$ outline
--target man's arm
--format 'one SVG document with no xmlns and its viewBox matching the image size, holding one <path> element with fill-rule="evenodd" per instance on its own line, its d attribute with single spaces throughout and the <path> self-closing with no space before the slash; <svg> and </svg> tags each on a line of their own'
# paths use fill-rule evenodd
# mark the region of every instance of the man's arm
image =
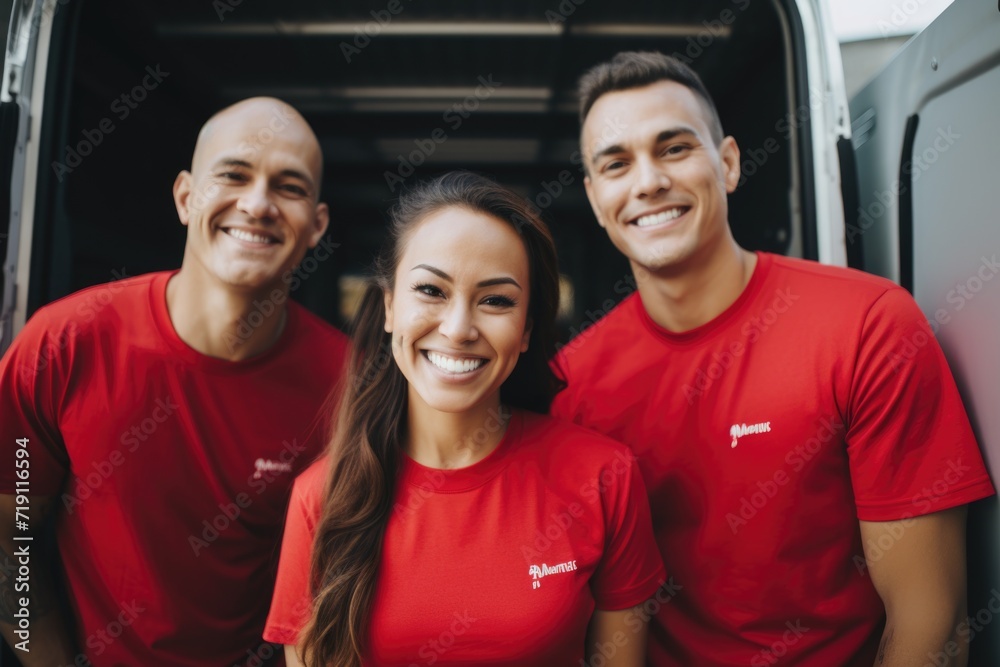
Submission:
<svg viewBox="0 0 1000 667">
<path fill-rule="evenodd" d="M 967 507 L 962 506 L 902 521 L 860 522 L 861 536 L 871 579 L 886 608 L 887 622 L 874 665 L 878 667 L 899 667 L 924 664 L 929 662 L 950 667 L 966 667 L 968 660 L 968 640 L 959 636 L 959 626 L 967 619 L 966 568 L 966 551 L 965 544 Z"/>
<path fill-rule="evenodd" d="M 284 652 L 286 663 L 286 667 L 305 667 L 299 657 L 297 651 L 297 647 L 292 645 L 284 645 Z"/>
<path fill-rule="evenodd" d="M 594 610 L 588 630 L 586 644 L 586 664 L 601 664 L 610 667 L 642 667 L 645 663 L 649 616 L 643 614 L 640 607 L 614 611 Z M 603 660 L 596 660 L 597 656 L 601 656 Z"/>
<path fill-rule="evenodd" d="M 75 657 L 74 644 L 68 632 L 58 603 L 55 599 L 50 560 L 42 551 L 41 529 L 53 503 L 54 496 L 30 496 L 26 521 L 23 505 L 19 516 L 17 512 L 16 495 L 0 494 L 0 632 L 24 667 L 50 667 L 74 664 Z M 28 651 L 18 650 L 15 646 L 24 640 L 25 635 L 18 636 L 15 631 L 21 629 L 21 600 L 27 597 L 29 617 L 27 621 L 29 636 Z M 14 541 L 14 535 L 21 536 L 33 535 L 32 541 Z M 16 529 L 16 521 L 24 521 L 30 531 Z M 25 546 L 28 554 L 24 556 Z"/>
</svg>

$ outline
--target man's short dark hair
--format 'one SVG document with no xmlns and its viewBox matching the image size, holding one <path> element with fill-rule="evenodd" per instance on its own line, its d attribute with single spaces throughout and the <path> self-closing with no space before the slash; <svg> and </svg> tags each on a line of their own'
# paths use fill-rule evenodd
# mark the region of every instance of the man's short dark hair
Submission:
<svg viewBox="0 0 1000 667">
<path fill-rule="evenodd" d="M 703 82 L 694 70 L 678 59 L 658 52 L 633 52 L 619 52 L 609 61 L 594 66 L 579 79 L 578 90 L 581 128 L 594 103 L 606 93 L 642 87 L 661 81 L 674 81 L 690 89 L 701 98 L 706 109 L 709 128 L 714 142 L 718 145 L 724 136 L 717 109 Z"/>
</svg>

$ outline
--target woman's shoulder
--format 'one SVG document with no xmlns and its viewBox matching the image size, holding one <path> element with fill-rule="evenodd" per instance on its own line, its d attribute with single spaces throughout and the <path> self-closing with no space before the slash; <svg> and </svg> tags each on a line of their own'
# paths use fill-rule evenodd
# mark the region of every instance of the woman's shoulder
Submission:
<svg viewBox="0 0 1000 667">
<path fill-rule="evenodd" d="M 319 505 L 323 490 L 329 474 L 330 462 L 330 455 L 325 453 L 298 474 L 293 484 L 292 493 L 293 501 L 303 502 L 307 505 Z"/>
</svg>

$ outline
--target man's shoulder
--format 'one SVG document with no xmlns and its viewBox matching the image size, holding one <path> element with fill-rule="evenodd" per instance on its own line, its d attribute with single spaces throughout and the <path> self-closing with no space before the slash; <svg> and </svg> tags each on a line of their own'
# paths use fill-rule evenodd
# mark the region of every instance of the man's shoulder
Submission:
<svg viewBox="0 0 1000 667">
<path fill-rule="evenodd" d="M 30 319 L 28 328 L 63 329 L 70 328 L 78 330 L 84 327 L 96 327 L 121 321 L 124 314 L 130 316 L 139 308 L 148 307 L 151 285 L 159 279 L 166 279 L 172 272 L 167 271 L 143 274 L 135 277 L 124 277 L 118 280 L 87 287 L 51 302 L 38 309 Z"/>
<path fill-rule="evenodd" d="M 859 296 L 866 294 L 876 298 L 887 291 L 901 289 L 898 285 L 885 278 L 851 268 L 827 265 L 815 261 L 778 255 L 770 255 L 774 272 L 782 282 L 788 282 L 797 287 L 823 292 L 833 296 L 840 294 L 848 298 L 855 299 Z"/>
<path fill-rule="evenodd" d="M 323 344 L 346 352 L 350 342 L 349 337 L 334 326 L 312 312 L 304 306 L 293 301 L 289 300 L 288 305 L 289 309 L 294 311 L 300 325 L 300 333 L 303 337 L 316 339 Z"/>
<path fill-rule="evenodd" d="M 606 310 L 588 311 L 587 318 L 580 326 L 573 329 L 575 335 L 564 345 L 559 348 L 557 359 L 565 368 L 569 369 L 588 365 L 597 362 L 602 356 L 601 352 L 609 347 L 620 351 L 623 346 L 634 340 L 641 329 L 640 319 L 644 312 L 638 291 L 634 291 L 621 301 Z"/>
</svg>

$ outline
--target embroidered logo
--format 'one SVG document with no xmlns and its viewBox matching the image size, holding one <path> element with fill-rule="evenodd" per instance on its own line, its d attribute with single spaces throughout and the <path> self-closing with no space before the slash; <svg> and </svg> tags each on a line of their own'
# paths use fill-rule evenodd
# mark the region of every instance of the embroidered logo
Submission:
<svg viewBox="0 0 1000 667">
<path fill-rule="evenodd" d="M 761 423 L 732 425 L 729 432 L 732 439 L 730 447 L 734 448 L 737 446 L 739 438 L 747 435 L 754 434 L 765 433 L 771 431 L 771 421 Z"/>
<path fill-rule="evenodd" d="M 548 575 L 565 573 L 577 570 L 576 560 L 573 560 L 551 566 L 543 563 L 542 565 L 530 565 L 528 574 L 532 577 L 532 589 L 540 588 L 540 579 Z"/>
<path fill-rule="evenodd" d="M 269 460 L 258 458 L 255 462 L 255 472 L 252 479 L 261 479 L 265 473 L 286 473 L 292 471 L 292 463 L 288 462 Z"/>
</svg>

